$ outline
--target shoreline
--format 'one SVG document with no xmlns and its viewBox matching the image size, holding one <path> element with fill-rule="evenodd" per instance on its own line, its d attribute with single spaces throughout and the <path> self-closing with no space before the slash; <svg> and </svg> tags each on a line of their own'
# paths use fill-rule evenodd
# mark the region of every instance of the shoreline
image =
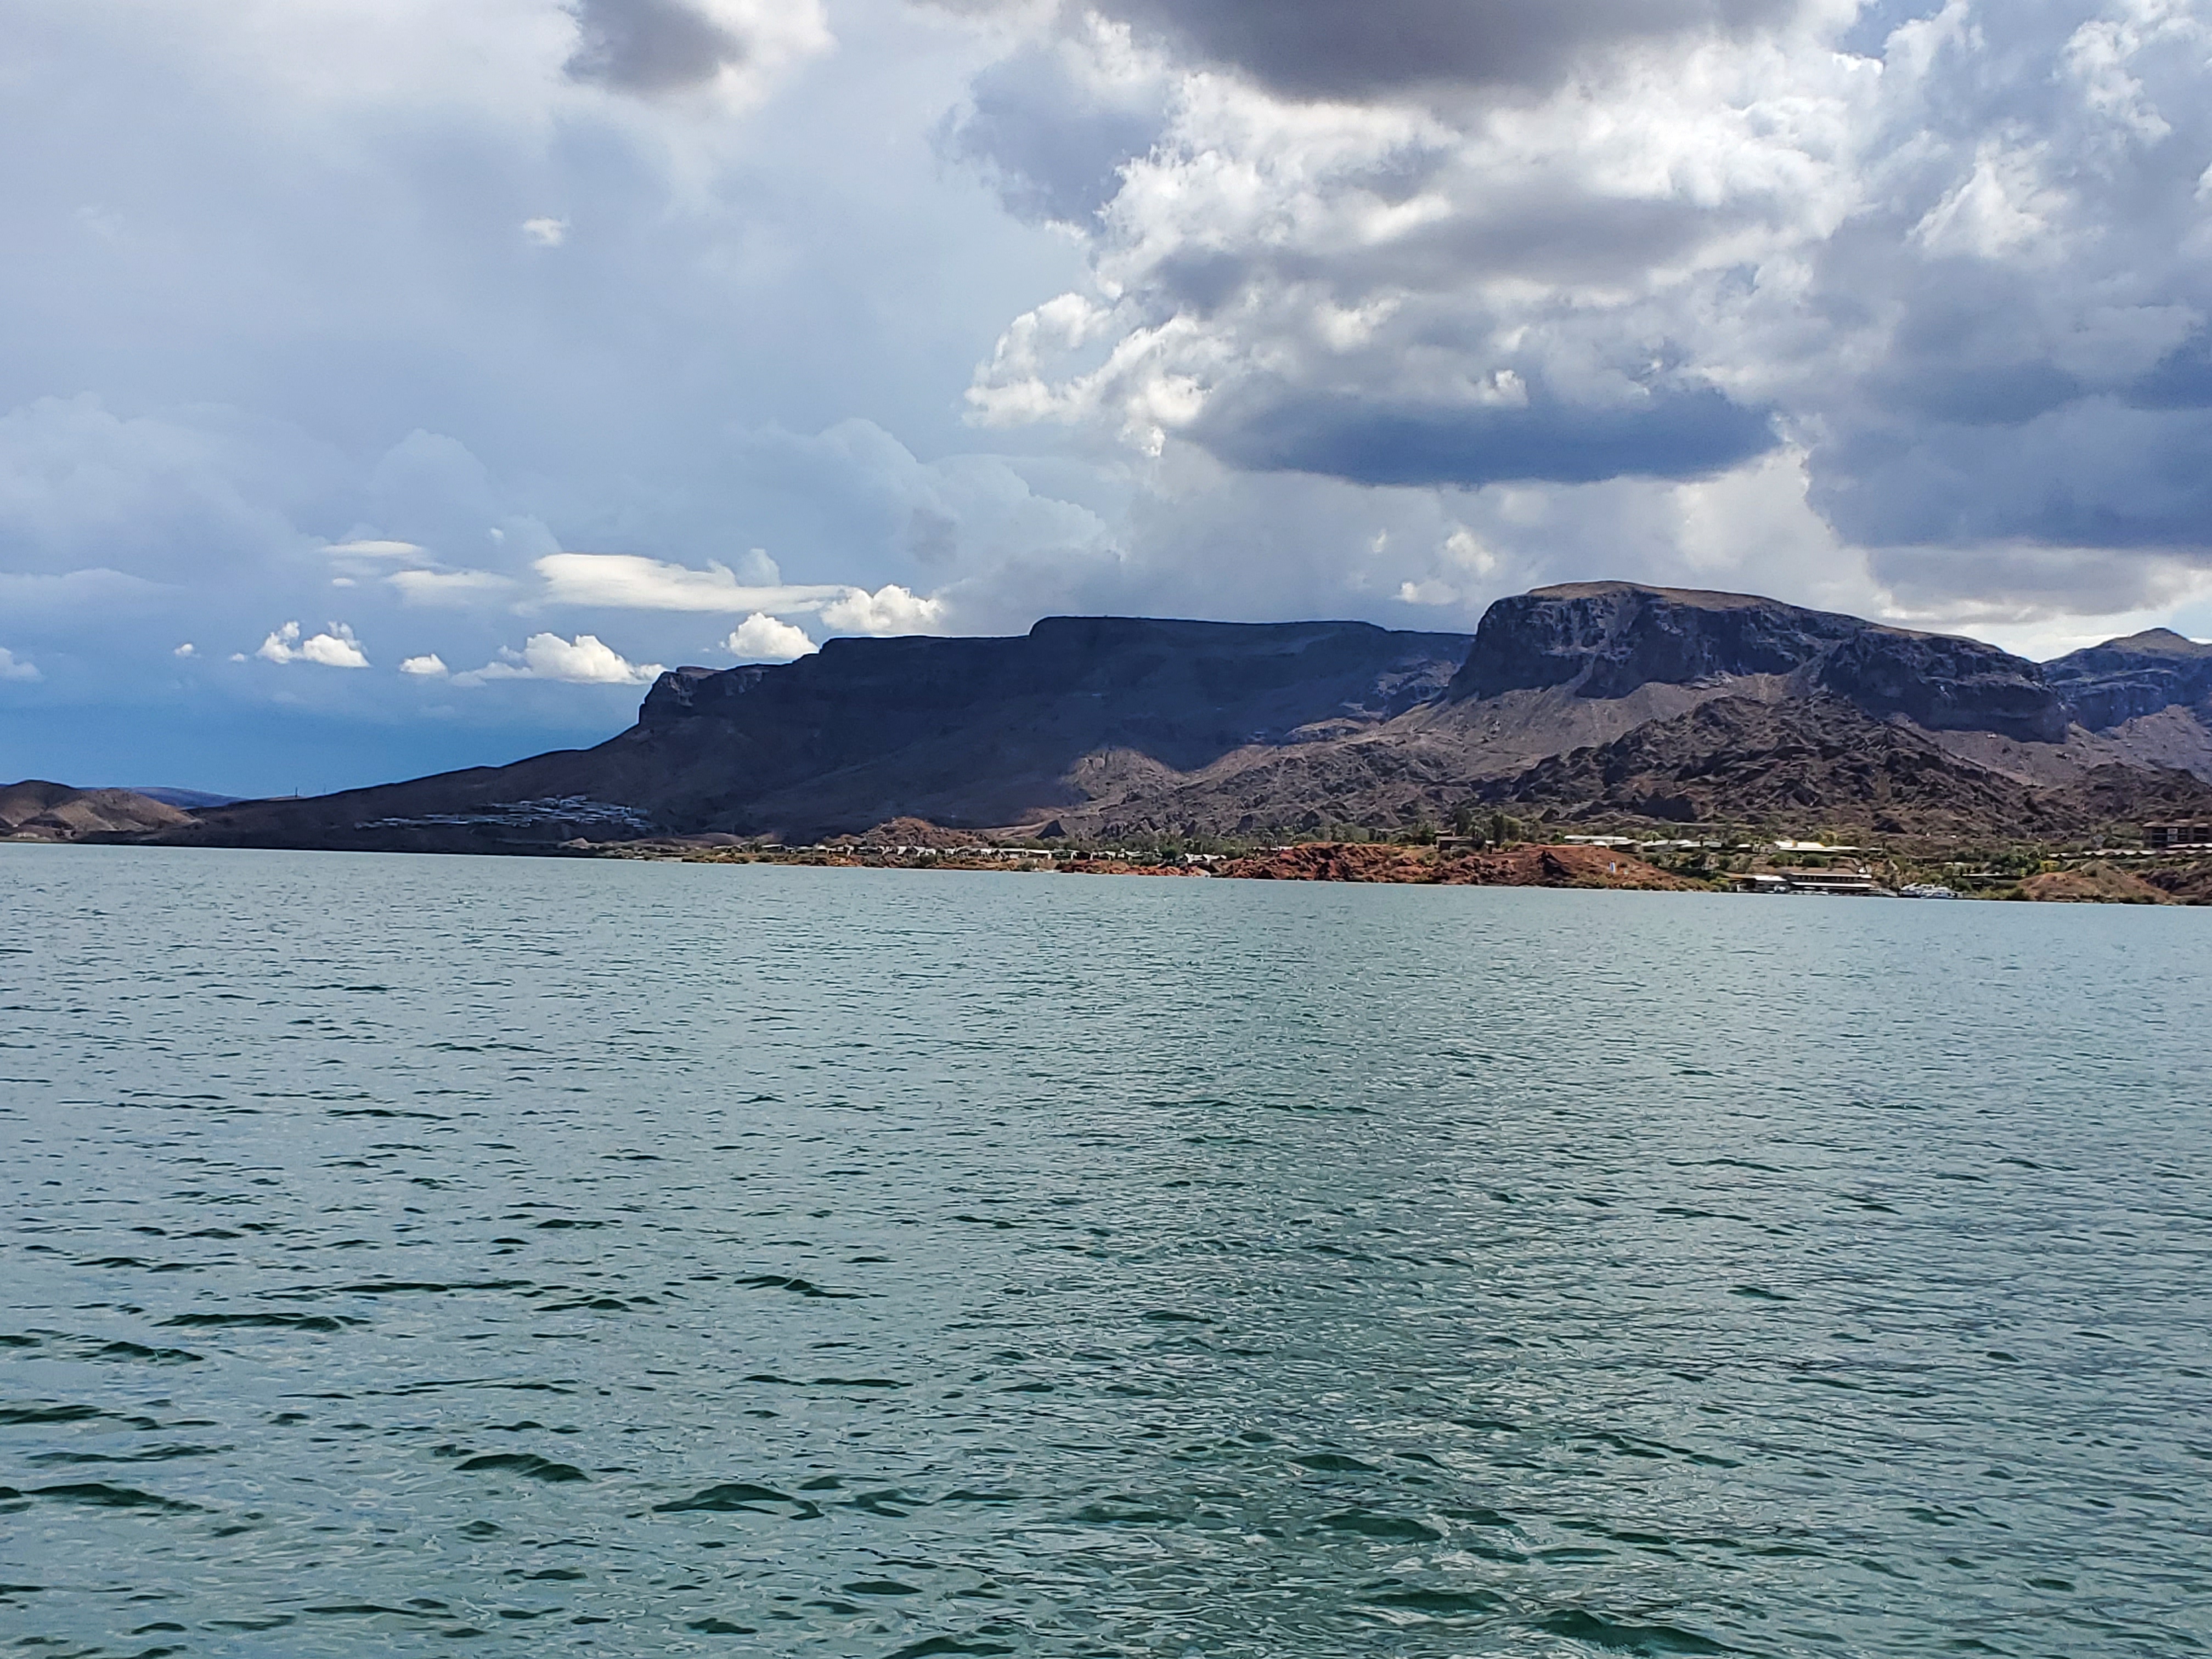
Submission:
<svg viewBox="0 0 2212 1659">
<path fill-rule="evenodd" d="M 289 851 L 780 866 L 1432 886 L 1498 886 L 1748 895 L 2124 904 L 2192 908 L 2212 905 L 2212 858 L 2186 853 L 2129 867 L 2120 861 L 2151 856 L 2128 849 L 2032 858 L 2014 870 L 1969 869 L 1947 878 L 1929 878 L 1929 860 L 1874 855 L 1881 869 L 1852 860 L 1845 866 L 1795 864 L 1728 869 L 1666 867 L 1621 848 L 1575 842 L 1525 842 L 1505 848 L 1443 848 L 1418 842 L 1308 842 L 1240 854 L 1152 854 L 963 842 L 936 846 L 841 842 L 797 848 L 675 836 L 617 842 L 515 842 L 471 847 L 211 845 L 121 836 L 69 838 L 0 836 L 0 845 L 166 848 L 181 850 Z M 1735 854 L 1726 862 L 1756 866 L 1758 857 Z M 1864 849 L 1820 849 L 1836 857 Z"/>
</svg>

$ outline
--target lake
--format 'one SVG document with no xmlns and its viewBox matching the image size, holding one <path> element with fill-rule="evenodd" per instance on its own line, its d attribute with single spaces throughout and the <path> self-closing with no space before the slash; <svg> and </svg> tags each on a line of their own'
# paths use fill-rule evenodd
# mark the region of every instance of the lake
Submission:
<svg viewBox="0 0 2212 1659">
<path fill-rule="evenodd" d="M 0 1641 L 44 1655 L 387 1655 L 490 1648 L 534 1653 L 1081 1656 L 2178 1655 L 2212 1645 L 2212 915 L 2188 910 L 58 847 L 0 848 Z"/>
</svg>

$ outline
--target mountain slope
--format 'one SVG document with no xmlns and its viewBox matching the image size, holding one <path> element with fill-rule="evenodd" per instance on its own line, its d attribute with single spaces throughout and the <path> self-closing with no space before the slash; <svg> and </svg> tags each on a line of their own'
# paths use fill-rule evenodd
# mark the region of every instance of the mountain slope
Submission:
<svg viewBox="0 0 2212 1659">
<path fill-rule="evenodd" d="M 190 824 L 189 815 L 174 806 L 134 792 L 115 789 L 85 790 L 39 780 L 26 780 L 0 787 L 0 838 L 58 842 L 76 841 L 95 836 L 141 835 Z"/>
</svg>

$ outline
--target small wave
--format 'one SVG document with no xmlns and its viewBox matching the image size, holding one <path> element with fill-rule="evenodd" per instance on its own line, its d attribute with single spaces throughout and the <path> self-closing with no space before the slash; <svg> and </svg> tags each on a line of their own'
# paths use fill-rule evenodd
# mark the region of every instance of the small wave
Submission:
<svg viewBox="0 0 2212 1659">
<path fill-rule="evenodd" d="M 578 1468 L 531 1454 L 515 1453 L 494 1453 L 469 1457 L 457 1467 L 463 1472 L 507 1472 L 524 1478 L 550 1483 L 582 1482 L 590 1478 Z"/>
<path fill-rule="evenodd" d="M 1649 1656 L 1699 1655 L 1728 1655 L 1744 1651 L 1674 1626 L 1663 1624 L 1641 1625 L 1616 1621 L 1580 1608 L 1556 1613 L 1537 1622 L 1534 1628 L 1612 1651 Z"/>
<path fill-rule="evenodd" d="M 197 1328 L 275 1328 L 336 1334 L 348 1327 L 367 1322 L 362 1319 L 340 1316 L 307 1315 L 266 1312 L 232 1314 L 184 1314 L 160 1322 L 162 1326 Z"/>
<path fill-rule="evenodd" d="M 136 1489 L 115 1486 L 104 1482 L 64 1483 L 30 1490 L 28 1496 L 96 1507 L 151 1510 L 167 1513 L 199 1512 L 203 1506 L 180 1500 L 166 1498 Z"/>
<path fill-rule="evenodd" d="M 781 1290 L 811 1298 L 827 1299 L 860 1299 L 862 1293 L 836 1291 L 823 1288 L 801 1277 L 775 1275 L 752 1275 L 732 1281 L 740 1288 Z"/>
</svg>

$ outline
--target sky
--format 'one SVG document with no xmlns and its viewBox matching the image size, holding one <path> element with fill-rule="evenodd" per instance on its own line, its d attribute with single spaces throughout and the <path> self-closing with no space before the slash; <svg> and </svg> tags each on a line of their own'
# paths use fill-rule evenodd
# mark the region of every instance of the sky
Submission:
<svg viewBox="0 0 2212 1659">
<path fill-rule="evenodd" d="M 1014 632 L 1066 611 L 1264 620 L 1325 617 L 1470 631 L 1491 599 L 1549 581 L 1614 578 L 1737 590 L 1986 639 L 2039 658 L 2155 623 L 2212 635 L 2212 0 L 0 0 L 0 775 L 257 793 L 332 789 L 603 739 L 623 727 L 660 666 L 790 659 L 834 635 Z"/>
</svg>

